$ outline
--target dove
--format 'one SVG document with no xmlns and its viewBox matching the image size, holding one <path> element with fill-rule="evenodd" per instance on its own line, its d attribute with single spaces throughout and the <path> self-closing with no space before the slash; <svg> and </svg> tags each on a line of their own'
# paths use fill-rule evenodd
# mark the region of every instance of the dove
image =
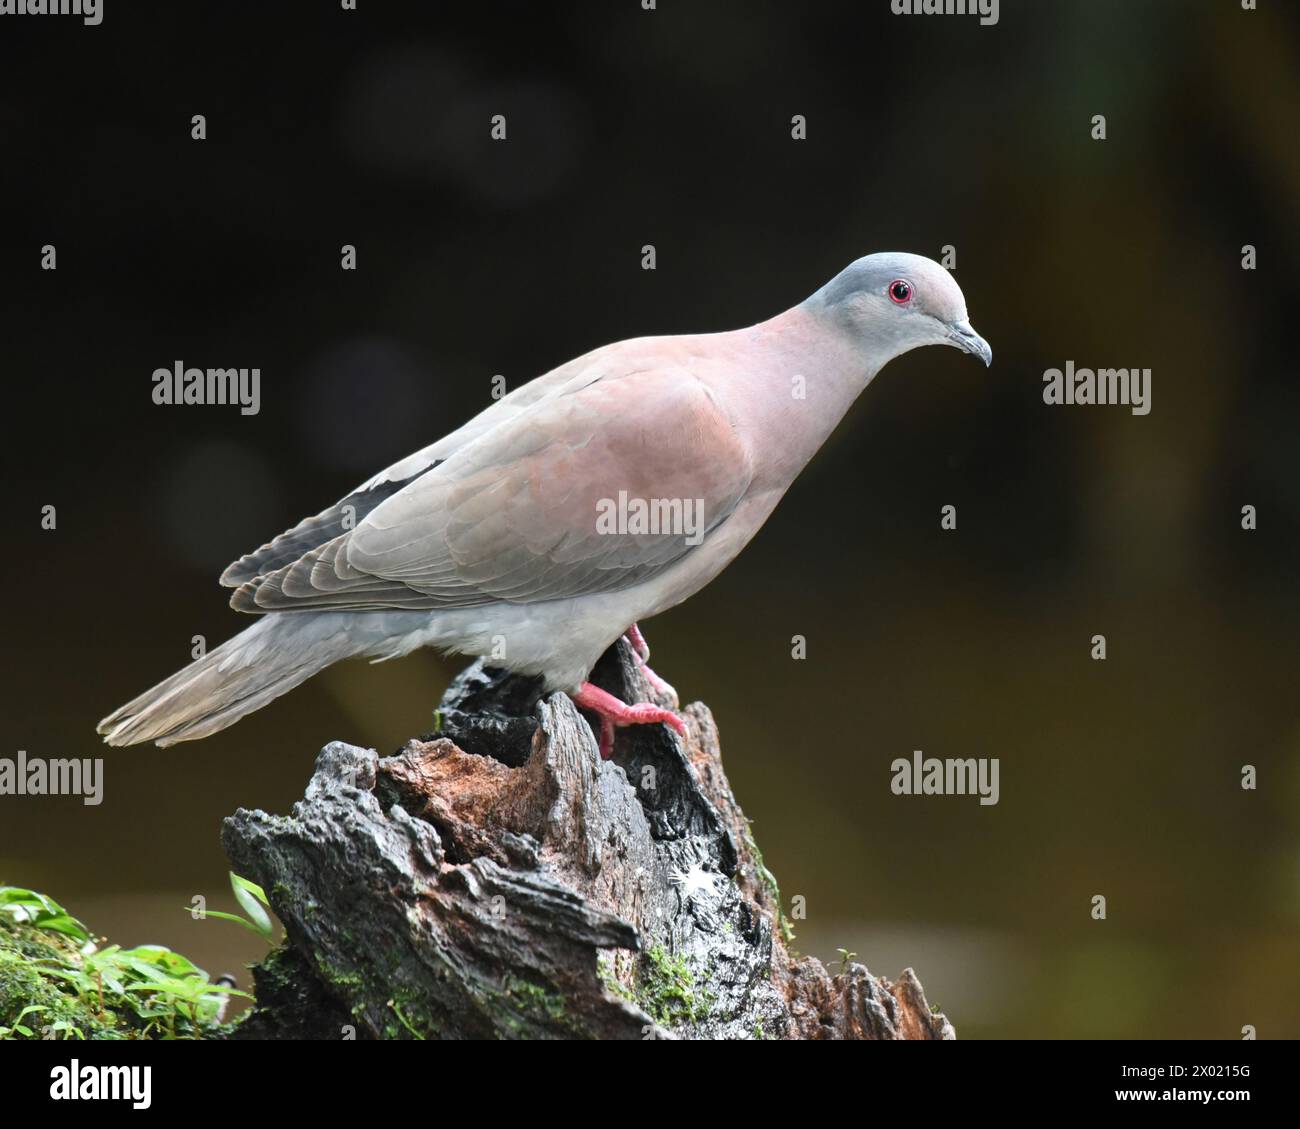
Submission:
<svg viewBox="0 0 1300 1129">
<path fill-rule="evenodd" d="M 747 545 L 862 391 L 889 361 L 918 346 L 951 345 L 991 365 L 991 347 L 971 326 L 963 294 L 948 270 L 922 256 L 888 251 L 859 258 L 805 300 L 768 320 L 734 331 L 631 339 L 600 347 L 525 383 L 446 436 L 383 470 L 334 504 L 232 563 L 222 575 L 234 609 L 260 617 L 251 626 L 103 719 L 97 729 L 110 746 L 153 741 L 164 746 L 215 734 L 341 659 L 361 655 L 378 662 L 429 646 L 542 680 L 543 693 L 563 692 L 599 720 L 599 753 L 610 756 L 617 727 L 663 723 L 685 736 L 679 714 L 652 702 L 624 702 L 586 680 L 605 649 L 626 636 L 652 687 L 676 705 L 675 691 L 648 667 L 649 650 L 638 624 L 681 603 L 715 578 Z M 616 498 L 620 520 L 608 520 Z"/>
</svg>

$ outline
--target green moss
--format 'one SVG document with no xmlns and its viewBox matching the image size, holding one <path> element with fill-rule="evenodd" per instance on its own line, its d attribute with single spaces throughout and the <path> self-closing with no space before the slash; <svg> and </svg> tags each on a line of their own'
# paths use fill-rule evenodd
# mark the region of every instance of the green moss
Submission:
<svg viewBox="0 0 1300 1129">
<path fill-rule="evenodd" d="M 540 986 L 511 975 L 506 977 L 506 992 L 519 1010 L 537 1019 L 551 1023 L 560 1023 L 566 1019 L 566 1002 L 562 997 Z"/>
<path fill-rule="evenodd" d="M 70 957 L 52 946 L 33 944 L 30 939 L 15 935 L 15 931 L 0 922 L 0 1039 L 44 1038 L 48 1036 L 70 1038 L 118 1039 L 132 1037 L 132 1029 L 110 1010 L 98 1011 L 96 1006 L 64 991 L 58 982 L 42 973 L 35 961 L 50 962 L 51 966 L 65 963 Z"/>
<path fill-rule="evenodd" d="M 655 945 L 646 951 L 641 963 L 639 979 L 635 995 L 637 1003 L 661 1026 L 669 1027 L 680 1024 L 698 1022 L 706 1017 L 714 998 L 713 994 L 696 986 L 694 974 L 684 958 L 670 956 L 662 945 Z"/>
<path fill-rule="evenodd" d="M 600 952 L 597 957 L 597 972 L 602 985 L 612 994 L 630 1003 L 636 1003 L 636 998 L 634 993 L 617 979 L 613 964 L 613 957 L 605 952 Z"/>
<path fill-rule="evenodd" d="M 567 999 L 560 994 L 546 987 L 511 974 L 506 978 L 495 1009 L 496 1021 L 518 1037 L 534 1037 L 540 1027 L 552 1033 L 563 1033 L 572 1038 L 590 1038 L 592 1033 L 582 1018 L 570 1012 Z M 605 978 L 612 975 L 606 970 L 601 973 L 602 981 L 609 985 L 611 981 Z"/>
<path fill-rule="evenodd" d="M 762 854 L 751 832 L 748 820 L 744 830 L 745 844 L 751 856 L 759 882 L 767 892 L 775 908 L 778 931 L 782 941 L 789 947 L 796 939 L 792 924 L 785 914 L 784 907 L 777 881 L 772 873 L 765 865 Z"/>
<path fill-rule="evenodd" d="M 386 1003 L 394 1018 L 383 1026 L 382 1037 L 386 1039 L 399 1039 L 409 1037 L 421 1040 L 436 1038 L 436 1028 L 421 999 L 417 994 L 394 987 L 395 978 L 390 974 L 397 963 L 394 959 L 387 981 L 376 973 L 368 974 L 359 970 L 341 968 L 330 961 L 318 950 L 313 953 L 312 967 L 332 997 L 337 1000 L 352 1001 L 351 1014 L 357 1017 L 364 1008 L 363 1000 L 373 999 L 387 991 L 393 993 Z"/>
<path fill-rule="evenodd" d="M 317 951 L 314 962 L 322 978 L 331 986 L 336 987 L 344 998 L 351 998 L 367 987 L 367 980 L 361 973 L 353 971 L 344 971 L 331 964 Z"/>
<path fill-rule="evenodd" d="M 58 1038 L 113 1039 L 207 1037 L 219 1030 L 218 1015 L 226 990 L 213 986 L 204 973 L 181 955 L 157 946 L 142 946 L 128 950 L 95 942 L 84 925 L 46 896 L 20 888 L 0 887 L 0 1039 Z"/>
</svg>

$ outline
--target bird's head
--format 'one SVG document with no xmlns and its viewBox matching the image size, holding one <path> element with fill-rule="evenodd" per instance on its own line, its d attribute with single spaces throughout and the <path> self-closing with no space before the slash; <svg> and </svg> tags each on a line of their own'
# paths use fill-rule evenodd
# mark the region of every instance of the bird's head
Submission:
<svg viewBox="0 0 1300 1129">
<path fill-rule="evenodd" d="M 991 364 L 991 346 L 971 327 L 963 294 L 951 274 L 932 259 L 895 251 L 868 255 L 852 263 L 803 303 L 817 315 L 832 319 L 864 349 L 874 370 L 902 353 L 921 346 L 937 344 L 952 345 Z"/>
</svg>

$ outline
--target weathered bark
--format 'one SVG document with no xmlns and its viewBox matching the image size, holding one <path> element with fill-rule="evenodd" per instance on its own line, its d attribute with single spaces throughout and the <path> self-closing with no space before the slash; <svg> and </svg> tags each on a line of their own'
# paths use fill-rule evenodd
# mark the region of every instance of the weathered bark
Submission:
<svg viewBox="0 0 1300 1129">
<path fill-rule="evenodd" d="M 952 1038 L 954 1030 L 941 1013 L 932 1013 L 910 968 L 893 984 L 852 963 L 834 977 L 817 961 L 789 953 L 776 883 L 764 866 L 722 769 L 716 728 L 708 709 L 697 703 L 684 709 L 691 737 L 685 748 L 663 725 L 620 729 L 612 760 L 600 760 L 591 728 L 566 695 L 540 699 L 536 684 L 475 664 L 451 685 L 440 711 L 440 729 L 390 757 L 334 742 L 323 750 L 305 796 L 288 818 L 241 809 L 224 824 L 223 842 L 236 870 L 262 884 L 286 929 L 288 951 L 259 976 L 259 1000 L 244 1032 L 251 1035 L 339 1037 L 339 1028 L 353 1023 L 358 1037 L 811 1038 Z M 628 648 L 622 642 L 602 659 L 592 680 L 627 701 L 653 698 Z"/>
</svg>

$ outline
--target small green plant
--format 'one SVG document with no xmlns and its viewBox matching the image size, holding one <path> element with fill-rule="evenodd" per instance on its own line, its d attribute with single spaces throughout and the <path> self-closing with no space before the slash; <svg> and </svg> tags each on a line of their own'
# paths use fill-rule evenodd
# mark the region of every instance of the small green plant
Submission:
<svg viewBox="0 0 1300 1129">
<path fill-rule="evenodd" d="M 0 1039 L 11 1039 L 16 1035 L 28 1038 L 34 1037 L 33 1030 L 21 1022 L 30 1014 L 42 1013 L 48 1011 L 48 1007 L 39 1005 L 28 1005 L 19 1012 L 12 1026 L 0 1026 Z"/>
<path fill-rule="evenodd" d="M 162 946 L 144 945 L 129 949 L 97 942 L 86 926 L 46 895 L 24 888 L 0 887 L 0 1038 L 193 1038 L 218 1025 L 227 998 L 247 994 L 209 981 L 208 976 L 185 957 Z"/>
<path fill-rule="evenodd" d="M 839 955 L 840 960 L 829 962 L 833 966 L 839 964 L 839 972 L 835 975 L 842 975 L 847 972 L 850 964 L 857 960 L 858 953 L 840 947 L 837 951 Z"/>
<path fill-rule="evenodd" d="M 263 888 L 231 871 L 229 877 L 234 897 L 247 916 L 206 909 L 202 911 L 203 916 L 234 922 L 261 936 L 271 946 L 275 945 L 274 927 L 268 912 L 269 902 Z M 187 906 L 186 912 L 194 912 Z"/>
<path fill-rule="evenodd" d="M 395 1000 L 391 999 L 387 1001 L 387 1005 L 394 1013 L 398 1019 L 410 1034 L 417 1040 L 424 1041 L 426 1036 L 411 1023 L 403 1013 Z"/>
</svg>

